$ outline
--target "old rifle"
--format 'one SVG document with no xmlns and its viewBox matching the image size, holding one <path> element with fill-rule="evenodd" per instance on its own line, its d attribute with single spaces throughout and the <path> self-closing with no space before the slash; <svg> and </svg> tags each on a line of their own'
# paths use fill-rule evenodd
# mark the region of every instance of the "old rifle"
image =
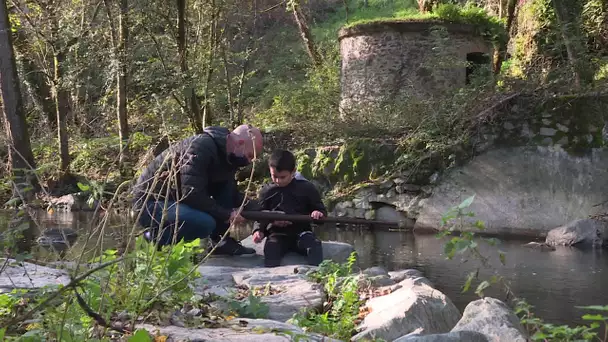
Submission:
<svg viewBox="0 0 608 342">
<path fill-rule="evenodd" d="M 242 211 L 241 216 L 246 219 L 254 221 L 266 220 L 271 221 L 309 222 L 320 223 L 342 223 L 347 224 L 370 225 L 375 225 L 399 227 L 403 224 L 399 222 L 378 220 L 370 220 L 358 218 L 342 217 L 333 217 L 331 216 L 325 217 L 319 220 L 315 220 L 308 215 L 284 214 L 276 212 L 260 211 Z"/>
</svg>

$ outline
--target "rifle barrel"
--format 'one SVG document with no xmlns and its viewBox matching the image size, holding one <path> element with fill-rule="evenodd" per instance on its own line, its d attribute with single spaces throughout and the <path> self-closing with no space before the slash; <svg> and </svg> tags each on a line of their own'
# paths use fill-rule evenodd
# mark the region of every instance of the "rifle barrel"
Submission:
<svg viewBox="0 0 608 342">
<path fill-rule="evenodd" d="M 307 215 L 285 214 L 273 212 L 255 211 L 242 211 L 241 216 L 248 220 L 257 221 L 263 220 L 278 221 L 303 222 L 328 223 L 360 224 L 365 225 L 379 225 L 400 227 L 400 222 L 377 220 L 370 220 L 358 218 L 344 217 L 333 217 L 331 216 L 325 217 L 319 220 L 315 220 L 311 217 Z"/>
</svg>

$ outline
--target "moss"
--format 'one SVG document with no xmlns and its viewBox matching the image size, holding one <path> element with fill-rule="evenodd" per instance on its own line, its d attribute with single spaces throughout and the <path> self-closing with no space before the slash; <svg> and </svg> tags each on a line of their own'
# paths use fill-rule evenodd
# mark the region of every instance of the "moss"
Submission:
<svg viewBox="0 0 608 342">
<path fill-rule="evenodd" d="M 316 149 L 300 150 L 295 153 L 298 159 L 298 170 L 304 177 L 311 179 L 322 180 L 333 185 L 348 186 L 381 176 L 391 169 L 395 160 L 395 147 L 385 144 L 376 142 L 371 139 L 351 139 L 338 146 L 320 147 Z"/>
<path fill-rule="evenodd" d="M 359 29 L 363 30 L 367 27 L 381 25 L 389 25 L 409 23 L 425 23 L 441 25 L 450 24 L 459 24 L 470 25 L 475 33 L 492 43 L 497 48 L 505 47 L 508 37 L 503 21 L 496 17 L 490 16 L 481 8 L 471 5 L 463 7 L 451 4 L 440 4 L 433 13 L 419 14 L 408 14 L 404 16 L 395 18 L 381 18 L 361 20 L 353 22 L 343 27 L 343 31 L 347 31 L 350 29 Z"/>
</svg>

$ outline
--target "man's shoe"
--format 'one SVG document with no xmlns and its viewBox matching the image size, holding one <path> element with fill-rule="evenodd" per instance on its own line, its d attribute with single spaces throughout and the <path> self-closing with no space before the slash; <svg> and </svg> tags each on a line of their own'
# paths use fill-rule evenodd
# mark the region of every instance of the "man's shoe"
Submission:
<svg viewBox="0 0 608 342">
<path fill-rule="evenodd" d="M 256 254 L 255 249 L 243 246 L 240 242 L 231 237 L 226 237 L 223 241 L 219 243 L 213 252 L 213 255 L 220 255 L 241 256 L 251 256 Z"/>
</svg>

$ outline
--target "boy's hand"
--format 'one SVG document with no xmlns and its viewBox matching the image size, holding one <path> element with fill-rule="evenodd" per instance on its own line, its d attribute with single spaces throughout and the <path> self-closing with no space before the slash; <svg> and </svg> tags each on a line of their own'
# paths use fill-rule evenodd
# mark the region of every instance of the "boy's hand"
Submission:
<svg viewBox="0 0 608 342">
<path fill-rule="evenodd" d="M 253 240 L 256 244 L 261 242 L 264 238 L 264 233 L 260 231 L 257 231 L 253 233 Z"/>
<path fill-rule="evenodd" d="M 281 221 L 274 221 L 272 224 L 275 226 L 279 227 L 283 227 L 293 224 L 289 221 L 285 221 L 279 220 Z M 276 210 L 272 210 L 274 211 L 268 211 L 268 212 L 285 214 L 285 212 Z"/>
<path fill-rule="evenodd" d="M 324 214 L 321 212 L 317 210 L 316 210 L 312 212 L 310 216 L 314 219 L 317 220 L 318 220 L 324 217 Z"/>
</svg>

